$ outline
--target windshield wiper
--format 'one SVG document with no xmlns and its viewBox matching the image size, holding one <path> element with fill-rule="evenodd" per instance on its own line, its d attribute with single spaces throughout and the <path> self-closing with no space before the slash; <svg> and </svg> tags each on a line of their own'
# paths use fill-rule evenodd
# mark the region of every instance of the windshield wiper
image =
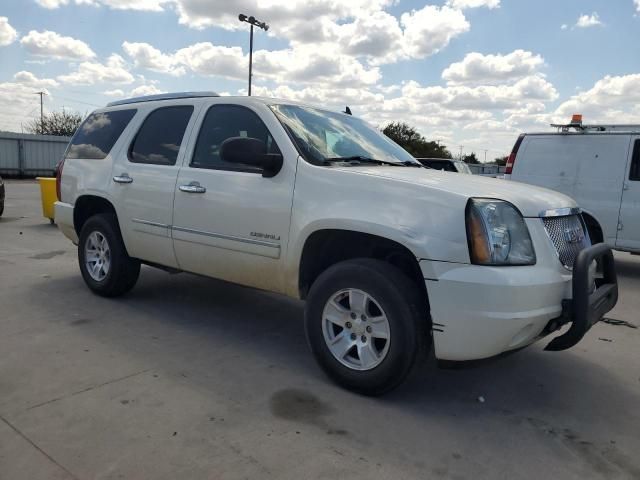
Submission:
<svg viewBox="0 0 640 480">
<path fill-rule="evenodd" d="M 336 162 L 345 162 L 354 164 L 359 163 L 365 163 L 381 165 L 399 166 L 416 167 L 423 167 L 419 162 L 405 161 L 400 162 L 396 162 L 385 160 L 370 158 L 370 157 L 354 155 L 355 156 L 343 157 L 334 157 L 324 158 L 325 162 L 331 163 Z"/>
</svg>

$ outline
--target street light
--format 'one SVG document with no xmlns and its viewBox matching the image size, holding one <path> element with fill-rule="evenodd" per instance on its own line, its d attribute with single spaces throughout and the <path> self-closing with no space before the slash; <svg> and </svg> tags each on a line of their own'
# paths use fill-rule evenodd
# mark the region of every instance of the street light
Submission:
<svg viewBox="0 0 640 480">
<path fill-rule="evenodd" d="M 255 26 L 266 31 L 270 28 L 265 22 L 258 21 L 255 17 L 251 16 L 247 17 L 247 15 L 241 14 L 238 17 L 241 22 L 250 23 L 250 47 L 249 70 L 249 75 L 248 96 L 251 96 L 252 72 L 252 61 L 253 39 L 253 31 Z"/>
</svg>

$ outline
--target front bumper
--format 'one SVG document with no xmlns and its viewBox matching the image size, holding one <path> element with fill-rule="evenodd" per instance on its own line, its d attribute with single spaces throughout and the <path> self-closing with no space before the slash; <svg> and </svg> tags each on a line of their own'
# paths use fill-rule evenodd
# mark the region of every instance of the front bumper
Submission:
<svg viewBox="0 0 640 480">
<path fill-rule="evenodd" d="M 572 300 L 565 302 L 565 317 L 572 324 L 567 332 L 555 338 L 546 346 L 545 351 L 561 351 L 572 347 L 580 341 L 591 327 L 616 305 L 618 298 L 618 287 L 613 254 L 610 248 L 604 244 L 599 244 L 582 250 L 576 258 L 573 269 L 572 294 Z M 592 279 L 590 268 L 594 259 L 602 267 L 602 278 Z"/>
<path fill-rule="evenodd" d="M 550 349 L 568 348 L 578 342 L 590 327 L 615 305 L 617 294 L 613 257 L 608 256 L 606 246 L 597 245 L 584 250 L 578 258 L 573 273 L 561 266 L 557 260 L 541 261 L 536 265 L 519 267 L 493 267 L 422 260 L 420 264 L 428 291 L 433 329 L 433 338 L 436 358 L 440 360 L 465 361 L 489 358 L 505 352 L 522 348 L 558 329 L 563 323 L 572 322 L 572 328 L 555 343 Z M 590 291 L 589 268 L 592 260 L 602 258 L 602 265 L 610 261 L 610 266 L 604 266 L 605 275 L 595 291 Z"/>
</svg>

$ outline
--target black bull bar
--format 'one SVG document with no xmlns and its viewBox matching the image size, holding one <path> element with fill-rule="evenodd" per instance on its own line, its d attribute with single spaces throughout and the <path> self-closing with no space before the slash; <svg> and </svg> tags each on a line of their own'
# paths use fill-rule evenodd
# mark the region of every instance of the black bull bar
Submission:
<svg viewBox="0 0 640 480">
<path fill-rule="evenodd" d="M 585 249 L 580 252 L 575 260 L 573 268 L 572 291 L 572 299 L 565 301 L 563 306 L 565 310 L 563 317 L 572 324 L 567 332 L 555 338 L 546 346 L 545 351 L 561 351 L 572 347 L 578 343 L 592 326 L 602 319 L 605 314 L 615 307 L 618 299 L 618 287 L 613 254 L 611 248 L 602 243 Z M 602 270 L 602 277 L 593 279 L 590 275 L 590 266 L 595 259 Z"/>
</svg>

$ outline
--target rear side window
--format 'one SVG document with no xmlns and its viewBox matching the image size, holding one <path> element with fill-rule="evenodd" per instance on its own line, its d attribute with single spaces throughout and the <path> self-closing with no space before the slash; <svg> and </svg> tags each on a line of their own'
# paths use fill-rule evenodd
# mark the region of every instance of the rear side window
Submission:
<svg viewBox="0 0 640 480">
<path fill-rule="evenodd" d="M 280 153 L 280 152 L 268 129 L 256 113 L 246 107 L 234 105 L 214 105 L 208 110 L 201 127 L 192 161 L 190 166 L 196 168 L 203 168 L 261 173 L 261 169 L 254 166 L 226 162 L 220 158 L 219 151 L 222 144 L 226 139 L 234 137 L 249 137 L 261 140 L 266 144 L 268 153 Z"/>
<path fill-rule="evenodd" d="M 631 165 L 629 177 L 629 180 L 634 181 L 640 181 L 640 139 L 636 139 L 634 143 L 634 147 Z"/>
<path fill-rule="evenodd" d="M 156 109 L 147 116 L 135 137 L 129 149 L 129 158 L 130 162 L 160 165 L 175 165 L 182 141 L 188 124 L 194 109 L 193 106 L 173 106 Z"/>
<path fill-rule="evenodd" d="M 108 154 L 130 121 L 136 113 L 135 109 L 123 110 L 95 113 L 86 118 L 75 134 L 67 151 L 66 158 L 71 159 L 104 159 Z"/>
</svg>

